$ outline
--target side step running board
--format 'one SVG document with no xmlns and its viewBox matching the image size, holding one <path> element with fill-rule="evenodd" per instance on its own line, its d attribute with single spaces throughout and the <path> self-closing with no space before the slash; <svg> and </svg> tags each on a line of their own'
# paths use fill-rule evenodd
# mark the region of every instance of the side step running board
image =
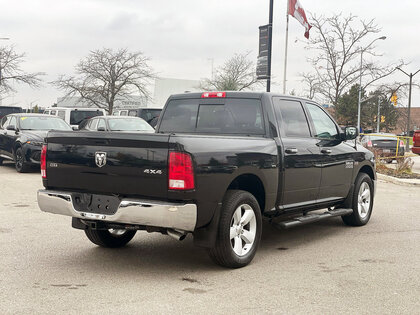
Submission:
<svg viewBox="0 0 420 315">
<path fill-rule="evenodd" d="M 290 220 L 279 222 L 272 222 L 274 226 L 278 227 L 279 228 L 286 229 L 301 225 L 302 225 L 319 221 L 325 219 L 338 216 L 348 215 L 352 213 L 354 209 L 350 209 L 340 208 L 341 209 L 336 209 L 324 212 L 325 213 L 317 214 L 310 214 L 294 218 Z"/>
</svg>

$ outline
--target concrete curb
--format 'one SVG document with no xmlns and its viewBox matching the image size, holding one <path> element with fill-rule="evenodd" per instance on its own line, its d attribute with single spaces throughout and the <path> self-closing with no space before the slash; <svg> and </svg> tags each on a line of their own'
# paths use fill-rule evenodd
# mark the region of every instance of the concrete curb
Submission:
<svg viewBox="0 0 420 315">
<path fill-rule="evenodd" d="M 378 173 L 377 174 L 377 178 L 384 181 L 393 183 L 398 185 L 409 186 L 415 186 L 420 187 L 420 179 L 402 179 L 386 175 Z"/>
</svg>

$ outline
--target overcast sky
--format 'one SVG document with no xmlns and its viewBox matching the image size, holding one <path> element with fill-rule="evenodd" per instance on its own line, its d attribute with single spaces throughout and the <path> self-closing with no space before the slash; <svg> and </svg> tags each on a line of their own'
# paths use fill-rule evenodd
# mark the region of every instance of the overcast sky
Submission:
<svg viewBox="0 0 420 315">
<path fill-rule="evenodd" d="M 0 45 L 13 44 L 17 51 L 27 53 L 24 69 L 30 72 L 46 72 L 45 81 L 52 81 L 60 74 L 72 74 L 76 63 L 93 49 L 126 47 L 130 50 L 139 50 L 151 58 L 150 64 L 160 76 L 187 79 L 200 79 L 211 75 L 211 63 L 208 58 L 213 58 L 216 67 L 236 52 L 250 51 L 252 58 L 256 59 L 258 48 L 258 26 L 268 23 L 268 0 L 214 0 L 210 1 L 194 0 L 147 0 L 83 0 L 59 1 L 24 0 L 10 1 L 0 0 L 0 37 L 9 37 L 10 41 L 0 41 Z M 419 26 L 420 1 L 412 0 L 369 0 L 338 1 L 334 0 L 299 0 L 307 14 L 328 15 L 341 12 L 346 15 L 351 13 L 367 20 L 374 18 L 383 31 L 377 36 L 385 35 L 388 39 L 377 42 L 377 51 L 383 54 L 380 61 L 385 64 L 395 62 L 402 58 L 411 63 L 404 69 L 408 72 L 414 72 L 420 69 L 420 41 L 417 33 Z M 298 95 L 303 93 L 303 87 L 298 73 L 310 70 L 310 65 L 305 61 L 309 53 L 305 48 L 304 28 L 291 17 L 289 37 L 288 90 L 294 89 Z M 274 0 L 273 73 L 275 84 L 271 90 L 281 92 L 284 51 L 286 0 Z M 3 104 L 14 104 L 26 107 L 31 105 L 51 106 L 62 93 L 45 83 L 43 88 L 36 90 L 17 85 L 18 93 L 4 100 Z M 413 105 L 420 106 L 420 93 L 418 88 L 413 89 Z M 402 73 L 393 75 L 392 80 L 409 80 Z M 416 80 L 420 81 L 420 72 Z"/>
</svg>

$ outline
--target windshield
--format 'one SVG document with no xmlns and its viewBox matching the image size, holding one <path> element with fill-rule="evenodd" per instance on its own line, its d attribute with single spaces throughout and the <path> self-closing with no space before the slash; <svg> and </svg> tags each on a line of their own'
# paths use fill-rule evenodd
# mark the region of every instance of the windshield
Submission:
<svg viewBox="0 0 420 315">
<path fill-rule="evenodd" d="M 83 120 L 98 116 L 103 116 L 103 112 L 98 110 L 93 110 L 89 111 L 85 110 L 72 110 L 70 114 L 70 124 L 73 125 L 79 125 Z"/>
<path fill-rule="evenodd" d="M 173 100 L 169 102 L 161 120 L 159 132 L 176 132 L 199 133 L 230 134 L 259 135 L 265 134 L 264 125 L 262 115 L 262 109 L 260 100 L 254 99 L 225 99 L 224 104 L 199 104 L 201 99 L 190 99 L 188 100 Z"/>
<path fill-rule="evenodd" d="M 46 116 L 45 117 L 41 116 L 36 117 L 34 116 L 29 116 L 27 117 L 23 116 L 19 118 L 20 122 L 20 129 L 23 130 L 72 130 L 70 126 L 61 119 L 56 117 Z"/>
<path fill-rule="evenodd" d="M 148 123 L 143 120 L 139 118 L 128 118 L 128 117 L 124 119 L 108 119 L 108 124 L 111 131 L 145 131 L 154 132 L 154 129 Z"/>
</svg>

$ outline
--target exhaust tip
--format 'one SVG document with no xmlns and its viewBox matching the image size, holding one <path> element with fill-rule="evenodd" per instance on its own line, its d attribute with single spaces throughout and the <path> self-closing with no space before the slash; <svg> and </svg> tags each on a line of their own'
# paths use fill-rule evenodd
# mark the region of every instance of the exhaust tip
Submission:
<svg viewBox="0 0 420 315">
<path fill-rule="evenodd" d="M 181 232 L 173 230 L 167 230 L 167 235 L 168 235 L 175 239 L 179 241 L 181 241 L 185 239 L 187 235 L 187 233 L 183 232 Z"/>
</svg>

